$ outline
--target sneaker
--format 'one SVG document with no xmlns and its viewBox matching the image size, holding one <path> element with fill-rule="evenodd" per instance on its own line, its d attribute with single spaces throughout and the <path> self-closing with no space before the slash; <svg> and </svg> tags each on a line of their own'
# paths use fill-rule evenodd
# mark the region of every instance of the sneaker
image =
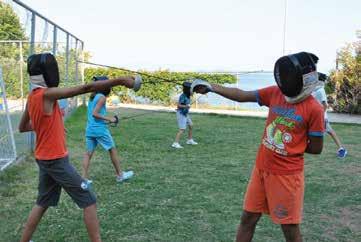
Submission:
<svg viewBox="0 0 361 242">
<path fill-rule="evenodd" d="M 337 152 L 337 156 L 340 158 L 345 158 L 347 154 L 347 150 L 345 148 L 341 147 Z"/>
<path fill-rule="evenodd" d="M 190 140 L 187 140 L 186 144 L 191 145 L 195 145 L 199 144 L 192 139 L 188 139 Z"/>
<path fill-rule="evenodd" d="M 134 176 L 134 172 L 132 171 L 123 171 L 122 174 L 123 175 L 117 176 L 116 181 L 118 182 L 122 182 L 127 180 L 133 177 Z"/>
<path fill-rule="evenodd" d="M 183 148 L 179 143 L 175 142 L 172 144 L 173 149 L 174 148 L 179 149 Z"/>
</svg>

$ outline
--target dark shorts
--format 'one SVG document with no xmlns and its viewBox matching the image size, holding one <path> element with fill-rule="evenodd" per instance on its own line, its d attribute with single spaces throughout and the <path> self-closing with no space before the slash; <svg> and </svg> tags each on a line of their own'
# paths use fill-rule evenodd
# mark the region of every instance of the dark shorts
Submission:
<svg viewBox="0 0 361 242">
<path fill-rule="evenodd" d="M 96 203 L 96 199 L 95 194 L 91 191 L 82 177 L 78 173 L 76 170 L 69 162 L 68 156 L 62 158 L 51 160 L 36 160 L 39 167 L 39 180 L 37 204 L 42 207 L 57 206 L 61 193 L 61 187 L 65 190 L 76 204 L 81 208 L 85 208 L 91 205 Z"/>
</svg>

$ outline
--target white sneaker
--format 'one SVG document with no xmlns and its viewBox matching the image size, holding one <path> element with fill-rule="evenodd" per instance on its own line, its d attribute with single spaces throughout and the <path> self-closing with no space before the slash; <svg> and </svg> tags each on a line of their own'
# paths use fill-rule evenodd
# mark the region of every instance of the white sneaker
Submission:
<svg viewBox="0 0 361 242">
<path fill-rule="evenodd" d="M 195 145 L 199 144 L 192 139 L 188 139 L 190 140 L 187 140 L 186 144 L 191 145 Z"/>
<path fill-rule="evenodd" d="M 175 142 L 172 144 L 173 149 L 174 148 L 179 149 L 183 148 L 179 143 Z"/>
<path fill-rule="evenodd" d="M 121 175 L 116 177 L 116 181 L 118 182 L 122 182 L 127 180 L 133 177 L 134 176 L 134 172 L 132 171 L 123 171 Z"/>
</svg>

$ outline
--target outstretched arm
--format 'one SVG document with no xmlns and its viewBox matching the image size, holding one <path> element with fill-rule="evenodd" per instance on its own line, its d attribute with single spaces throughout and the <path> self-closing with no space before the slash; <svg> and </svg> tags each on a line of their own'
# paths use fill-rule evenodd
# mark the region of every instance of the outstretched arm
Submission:
<svg viewBox="0 0 361 242">
<path fill-rule="evenodd" d="M 120 77 L 115 79 L 110 80 L 88 83 L 90 84 L 81 85 L 73 87 L 65 88 L 48 88 L 44 93 L 44 97 L 50 101 L 54 101 L 60 99 L 67 98 L 75 96 L 86 93 L 94 92 L 103 90 L 116 86 L 121 85 L 130 88 L 134 87 L 135 79 L 134 77 Z"/>
<path fill-rule="evenodd" d="M 32 124 L 31 126 L 30 118 L 28 110 L 28 104 L 26 104 L 26 106 L 21 118 L 18 129 L 19 129 L 19 132 L 24 132 L 33 131 Z"/>
<path fill-rule="evenodd" d="M 220 85 L 215 84 L 211 84 L 212 88 L 213 91 L 218 94 L 226 98 L 230 99 L 234 101 L 241 102 L 257 102 L 257 96 L 256 91 L 246 91 L 236 88 L 225 87 Z"/>
<path fill-rule="evenodd" d="M 209 92 L 214 92 L 228 99 L 230 99 L 239 102 L 257 102 L 257 92 L 255 91 L 246 91 L 236 88 L 226 87 L 216 84 L 211 84 L 205 81 L 198 79 L 193 82 L 191 86 L 191 92 L 202 93 L 200 94 L 205 94 Z"/>
</svg>

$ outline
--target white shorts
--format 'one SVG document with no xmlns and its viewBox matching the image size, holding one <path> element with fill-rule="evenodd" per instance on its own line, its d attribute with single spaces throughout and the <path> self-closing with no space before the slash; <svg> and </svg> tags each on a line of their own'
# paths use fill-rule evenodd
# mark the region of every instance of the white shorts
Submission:
<svg viewBox="0 0 361 242">
<path fill-rule="evenodd" d="M 327 133 L 329 133 L 333 131 L 332 127 L 331 126 L 329 121 L 327 120 L 329 119 L 325 119 L 325 128 Z"/>
<path fill-rule="evenodd" d="M 187 126 L 187 125 L 192 126 L 193 124 L 191 119 L 188 113 L 187 116 L 185 116 L 178 111 L 176 113 L 177 117 L 177 121 L 179 129 L 183 129 L 185 130 Z"/>
</svg>

